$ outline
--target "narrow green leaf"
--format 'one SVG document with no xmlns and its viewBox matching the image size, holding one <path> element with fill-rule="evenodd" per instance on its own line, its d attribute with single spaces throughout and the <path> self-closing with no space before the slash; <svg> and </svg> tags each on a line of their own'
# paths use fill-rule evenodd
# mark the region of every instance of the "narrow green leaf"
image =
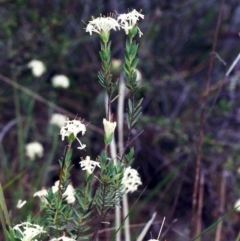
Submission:
<svg viewBox="0 0 240 241">
<path fill-rule="evenodd" d="M 130 117 L 128 113 L 126 119 L 127 121 L 128 129 L 132 128 L 131 127 L 130 122 Z"/>
<path fill-rule="evenodd" d="M 138 61 L 139 59 L 138 58 L 134 58 L 131 64 L 131 68 L 134 69 L 136 69 L 137 63 L 138 65 Z"/>
<path fill-rule="evenodd" d="M 129 113 L 132 113 L 132 102 L 130 98 L 129 97 L 128 102 Z"/>
<path fill-rule="evenodd" d="M 141 113 L 141 107 L 137 108 L 139 109 L 135 109 L 133 117 L 134 120 L 139 114 L 140 111 Z"/>
<path fill-rule="evenodd" d="M 142 113 L 141 111 L 134 119 L 132 123 L 132 126 L 134 126 L 138 120 Z"/>
<path fill-rule="evenodd" d="M 135 108 L 139 107 L 141 104 L 143 100 L 143 98 L 139 100 L 136 104 Z"/>
<path fill-rule="evenodd" d="M 128 77 L 130 74 L 130 73 L 127 65 L 124 64 L 123 67 L 126 74 Z"/>
<path fill-rule="evenodd" d="M 126 40 L 126 50 L 129 54 L 131 45 L 130 43 L 130 39 L 128 37 Z"/>
</svg>

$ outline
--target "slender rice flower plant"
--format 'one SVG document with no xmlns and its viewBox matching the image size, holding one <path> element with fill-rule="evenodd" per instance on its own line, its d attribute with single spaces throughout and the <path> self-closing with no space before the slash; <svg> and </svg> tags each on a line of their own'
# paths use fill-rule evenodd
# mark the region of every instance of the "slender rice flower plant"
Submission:
<svg viewBox="0 0 240 241">
<path fill-rule="evenodd" d="M 29 217 L 27 222 L 10 227 L 6 233 L 9 241 L 41 241 L 45 240 L 56 241 L 78 241 L 86 239 L 92 241 L 97 240 L 99 231 L 101 225 L 112 210 L 121 205 L 121 201 L 125 193 L 133 192 L 137 190 L 138 186 L 142 184 L 141 180 L 137 171 L 129 166 L 134 158 L 134 148 L 129 148 L 131 135 L 130 134 L 133 127 L 137 122 L 141 113 L 141 104 L 142 100 L 135 101 L 135 95 L 139 88 L 136 71 L 136 67 L 138 62 L 137 56 L 138 45 L 133 40 L 138 32 L 140 37 L 142 33 L 137 25 L 139 19 L 144 19 L 143 15 L 135 10 L 126 14 L 120 15 L 116 20 L 111 13 L 108 17 L 103 16 L 90 20 L 85 29 L 91 36 L 93 32 L 99 34 L 100 38 L 100 54 L 102 70 L 98 74 L 99 81 L 105 90 L 108 96 L 108 107 L 106 118 L 103 118 L 104 140 L 105 146 L 104 150 L 92 161 L 89 154 L 79 162 L 81 168 L 79 172 L 83 174 L 85 180 L 75 189 L 71 183 L 72 155 L 72 145 L 75 140 L 79 143 L 78 152 L 87 152 L 87 146 L 81 142 L 78 136 L 80 134 L 85 135 L 87 128 L 85 124 L 81 121 L 76 119 L 72 120 L 66 119 L 58 114 L 54 114 L 51 119 L 50 124 L 57 125 L 61 128 L 60 130 L 61 140 L 66 142 L 66 146 L 63 157 L 59 161 L 59 179 L 54 185 L 47 189 L 43 188 L 32 195 L 40 198 L 42 204 L 40 210 L 41 214 L 34 224 Z M 127 35 L 124 67 L 126 82 L 126 86 L 129 90 L 131 94 L 128 104 L 127 123 L 129 131 L 128 138 L 124 150 L 120 150 L 120 155 L 117 157 L 110 157 L 108 148 L 114 138 L 114 134 L 117 124 L 113 119 L 111 112 L 111 104 L 118 96 L 113 98 L 114 92 L 118 84 L 118 80 L 113 80 L 111 72 L 111 53 L 110 30 L 120 30 L 122 27 Z M 26 148 L 26 154 L 31 159 L 43 156 L 43 148 L 36 148 L 36 143 L 30 148 Z M 67 88 L 69 85 L 68 77 L 61 75 L 53 78 L 53 86 L 58 87 Z M 130 150 L 126 154 L 126 149 Z"/>
<path fill-rule="evenodd" d="M 110 30 L 115 30 L 120 29 L 120 26 L 118 22 L 111 16 L 109 17 L 101 16 L 97 18 L 90 21 L 89 22 L 86 28 L 86 32 L 90 32 L 90 35 L 94 32 L 98 33 L 100 37 L 100 44 L 101 48 L 99 53 L 102 63 L 102 69 L 99 73 L 98 75 L 100 84 L 106 89 L 108 96 L 109 102 L 108 100 L 107 120 L 111 119 L 110 118 L 110 106 L 112 95 L 117 85 L 117 81 L 113 81 L 112 79 L 111 68 L 111 42 L 109 42 L 110 34 Z"/>
</svg>

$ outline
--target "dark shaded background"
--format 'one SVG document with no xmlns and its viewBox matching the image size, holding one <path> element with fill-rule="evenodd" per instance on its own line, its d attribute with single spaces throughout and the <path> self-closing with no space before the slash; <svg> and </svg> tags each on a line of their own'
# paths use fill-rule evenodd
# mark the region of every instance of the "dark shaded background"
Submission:
<svg viewBox="0 0 240 241">
<path fill-rule="evenodd" d="M 220 1 L 212 0 L 207 1 L 193 0 L 173 1 L 155 0 L 124 1 L 78 0 L 17 0 L 13 1 L 0 1 L 0 73 L 37 93 L 72 113 L 82 117 L 96 126 L 102 128 L 102 118 L 104 114 L 104 95 L 97 78 L 97 72 L 101 68 L 98 54 L 99 48 L 99 39 L 97 33 L 90 37 L 84 29 L 91 16 L 113 12 L 123 13 L 134 8 L 143 10 L 145 18 L 138 24 L 144 34 L 140 40 L 138 67 L 142 74 L 142 88 L 138 97 L 144 97 L 143 106 L 143 114 L 135 132 L 144 131 L 134 142 L 136 157 L 133 166 L 139 170 L 143 181 L 142 189 L 147 186 L 131 218 L 131 224 L 143 223 L 149 220 L 153 212 L 157 211 L 157 221 L 166 216 L 166 228 L 176 219 L 172 229 L 164 236 L 168 240 L 187 240 L 191 209 L 191 201 L 195 171 L 196 145 L 199 129 L 199 118 L 202 95 L 206 78 L 210 54 L 220 5 Z M 229 77 L 225 79 L 225 73 L 239 53 L 240 6 L 238 1 L 231 0 L 224 2 L 223 15 L 216 53 L 221 58 L 216 58 L 211 76 L 211 85 L 207 108 L 207 117 L 203 147 L 202 167 L 204 174 L 204 198 L 202 223 L 205 230 L 222 215 L 232 210 L 234 203 L 240 196 L 238 169 L 240 165 L 239 152 L 240 141 L 239 74 L 238 66 L 234 69 Z M 43 104 L 18 91 L 17 103 L 13 87 L 3 82 L 0 77 L 0 129 L 4 128 L 7 124 L 16 119 L 16 104 L 20 103 L 21 117 L 21 124 L 24 130 L 23 142 L 38 140 L 44 144 L 46 157 L 51 150 L 52 139 L 48 125 L 49 117 L 53 111 L 50 107 Z M 15 211 L 15 201 L 20 198 L 24 199 L 32 197 L 32 191 L 40 189 L 32 184 L 38 168 L 44 165 L 41 161 L 24 166 L 18 165 L 19 153 L 17 146 L 17 127 L 13 124 L 2 140 L 0 160 L 3 165 L 0 170 L 0 182 L 10 184 L 5 189 L 8 205 L 14 222 L 24 219 L 28 208 Z M 221 236 L 223 241 L 235 240 L 239 231 L 239 214 L 235 212 L 224 221 Z M 90 129 L 84 141 L 88 144 L 90 156 L 97 156 L 102 148 L 102 135 Z M 57 161 L 62 154 L 64 143 L 59 143 L 48 179 L 38 181 L 36 185 L 50 185 L 58 175 Z M 124 50 L 124 34 L 112 32 L 112 58 L 122 58 Z M 33 59 L 39 59 L 47 65 L 47 72 L 40 78 L 34 79 L 26 64 Z M 65 74 L 70 78 L 71 84 L 69 90 L 55 89 L 51 86 L 51 77 L 56 74 Z M 73 171 L 73 182 L 76 186 L 81 180 L 79 176 L 79 152 L 73 161 L 76 165 Z M 202 240 L 214 240 L 216 227 L 203 236 Z M 160 224 L 154 224 L 151 230 L 153 237 L 157 236 Z M 140 191 L 129 196 L 131 204 L 139 195 Z M 140 231 L 140 227 L 131 229 L 133 234 Z M 220 210 L 220 200 L 224 201 L 224 208 Z M 19 173 L 22 177 L 10 183 Z M 221 196 L 223 185 L 225 191 Z M 13 187 L 18 187 L 15 193 Z"/>
</svg>

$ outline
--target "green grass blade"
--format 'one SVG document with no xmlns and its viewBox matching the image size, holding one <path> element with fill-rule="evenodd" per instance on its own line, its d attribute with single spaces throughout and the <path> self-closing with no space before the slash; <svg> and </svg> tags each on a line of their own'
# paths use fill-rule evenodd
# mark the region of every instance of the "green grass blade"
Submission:
<svg viewBox="0 0 240 241">
<path fill-rule="evenodd" d="M 5 200 L 2 187 L 1 182 L 0 185 L 0 219 L 4 233 L 5 237 L 5 240 L 7 240 L 7 226 L 10 226 L 10 220 L 7 209 Z"/>
<path fill-rule="evenodd" d="M 192 239 L 189 241 L 193 241 L 195 240 L 201 236 L 206 233 L 213 228 L 220 222 L 226 218 L 234 212 L 237 210 L 235 209 L 233 209 L 233 210 L 224 215 L 222 218 L 218 219 L 218 221 L 217 221 L 211 225 L 206 229 L 202 232 Z"/>
</svg>

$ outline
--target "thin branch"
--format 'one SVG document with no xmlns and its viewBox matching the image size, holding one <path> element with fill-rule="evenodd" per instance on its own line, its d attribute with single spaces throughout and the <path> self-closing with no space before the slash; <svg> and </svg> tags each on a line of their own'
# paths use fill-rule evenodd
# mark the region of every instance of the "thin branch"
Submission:
<svg viewBox="0 0 240 241">
<path fill-rule="evenodd" d="M 204 128 L 206 121 L 206 107 L 209 93 L 210 85 L 210 81 L 215 57 L 214 55 L 210 55 L 209 66 L 206 80 L 205 84 L 204 95 L 202 96 L 201 103 L 200 125 L 198 137 L 197 150 L 197 157 L 196 162 L 195 177 L 193 193 L 192 200 L 192 208 L 190 224 L 190 238 L 193 238 L 196 234 L 196 220 L 197 208 L 198 204 L 197 201 L 197 197 L 199 193 L 199 185 L 200 173 L 202 154 L 202 149 L 204 134 Z M 220 8 L 218 16 L 217 25 L 215 30 L 213 43 L 211 52 L 216 52 L 216 50 L 217 40 L 221 24 L 222 17 L 223 11 L 223 7 L 225 0 L 221 0 Z"/>
<path fill-rule="evenodd" d="M 44 104 L 57 111 L 66 115 L 71 118 L 75 118 L 76 116 L 76 115 L 57 105 L 52 102 L 49 101 L 38 94 L 25 87 L 21 85 L 9 78 L 0 74 L 0 80 L 12 86 L 17 89 L 30 96 L 36 100 Z M 89 129 L 90 129 L 97 132 L 101 134 L 103 134 L 103 130 L 91 124 L 88 124 Z"/>
<path fill-rule="evenodd" d="M 222 173 L 222 177 L 220 191 L 220 199 L 219 212 L 221 216 L 224 213 L 224 209 L 226 200 L 226 184 L 227 172 L 225 169 Z M 220 221 L 217 226 L 216 230 L 216 234 L 215 241 L 220 241 L 221 239 L 221 235 L 223 222 L 221 221 Z"/>
</svg>

